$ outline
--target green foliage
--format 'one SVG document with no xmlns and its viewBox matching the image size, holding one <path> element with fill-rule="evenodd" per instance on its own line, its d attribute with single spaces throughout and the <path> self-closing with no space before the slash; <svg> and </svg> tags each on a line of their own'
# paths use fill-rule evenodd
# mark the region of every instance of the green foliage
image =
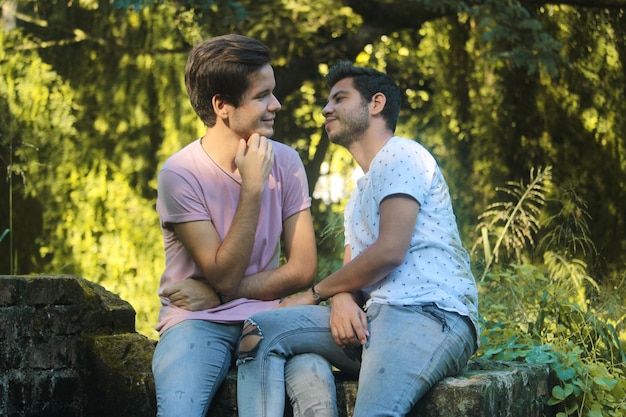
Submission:
<svg viewBox="0 0 626 417">
<path fill-rule="evenodd" d="M 158 218 L 151 204 L 143 199 L 129 186 L 127 177 L 101 159 L 95 166 L 82 166 L 67 179 L 72 190 L 64 201 L 63 215 L 54 221 L 56 226 L 51 232 L 55 240 L 41 247 L 42 253 L 53 252 L 54 256 L 50 266 L 52 270 L 88 277 L 131 303 L 137 312 L 136 322 L 140 331 L 146 335 L 157 336 L 152 328 L 156 322 L 155 304 L 158 304 L 157 291 L 164 258 Z M 74 226 L 91 223 L 91 227 L 87 228 Z M 94 218 L 101 220 L 92 224 Z M 69 252 L 57 253 L 64 249 Z"/>
<path fill-rule="evenodd" d="M 8 105 L 1 138 L 3 151 L 12 148 L 12 163 L 6 165 L 16 184 L 10 191 L 15 198 L 15 207 L 11 214 L 15 229 L 11 231 L 19 257 L 15 269 L 16 273 L 39 272 L 74 273 L 99 283 L 131 302 L 137 311 L 138 329 L 153 337 L 157 303 L 156 290 L 163 263 L 162 242 L 153 205 L 154 191 L 149 182 L 156 172 L 156 162 L 150 163 L 141 153 L 152 154 L 150 119 L 146 114 L 154 104 L 137 82 L 127 90 L 136 93 L 131 96 L 120 94 L 126 86 L 105 85 L 115 77 L 115 70 L 107 78 L 91 69 L 72 68 L 101 79 L 100 89 L 93 88 L 99 83 L 89 82 L 84 90 L 73 88 L 31 49 L 17 49 L 25 40 L 19 32 L 0 32 L 0 36 L 6 36 L 1 55 L 0 99 Z M 115 115 L 129 103 L 133 120 L 125 120 Z M 172 104 L 166 84 L 162 89 L 163 101 Z M 100 105 L 100 112 L 90 110 L 91 99 Z M 27 230 L 34 224 L 41 224 L 40 230 Z M 137 66 L 126 65 L 136 74 Z M 34 205 L 29 199 L 40 201 L 42 205 Z M 90 114 L 89 120 L 76 116 Z M 177 117 L 173 111 L 168 116 Z"/>
<path fill-rule="evenodd" d="M 572 302 L 571 294 L 576 292 L 575 285 L 570 284 L 568 275 L 550 275 L 546 267 L 512 265 L 487 276 L 481 284 L 482 328 L 480 356 L 500 360 L 548 364 L 557 382 L 552 388 L 552 396 L 548 403 L 559 410 L 558 416 L 623 416 L 626 411 L 625 395 L 626 391 L 626 353 L 624 349 L 624 336 L 620 339 L 614 327 L 603 314 Z"/>
<path fill-rule="evenodd" d="M 469 15 L 477 21 L 482 40 L 492 47 L 485 51 L 485 57 L 497 64 L 503 63 L 513 69 L 524 69 L 528 75 L 537 74 L 542 67 L 553 77 L 558 76 L 558 68 L 563 62 L 558 53 L 562 45 L 548 33 L 544 31 L 540 20 L 533 16 L 531 12 L 516 1 L 489 0 L 482 3 L 480 7 L 470 10 Z"/>
<path fill-rule="evenodd" d="M 344 250 L 343 243 L 343 233 L 344 229 L 343 224 L 343 217 L 342 213 L 330 212 L 326 218 L 327 222 L 319 237 L 319 245 L 323 247 L 330 248 L 319 260 L 318 265 L 318 275 L 319 279 L 323 279 L 341 267 L 343 263 L 343 254 Z"/>
<path fill-rule="evenodd" d="M 528 246 L 534 241 L 529 232 L 537 233 L 541 226 L 553 226 L 546 235 L 543 255 L 544 263 L 496 265 L 480 281 L 480 294 L 482 327 L 480 355 L 487 358 L 548 364 L 557 381 L 548 404 L 557 407 L 559 417 L 574 416 L 622 416 L 626 411 L 625 395 L 626 391 L 626 352 L 624 348 L 626 329 L 623 325 L 624 307 L 620 302 L 610 303 L 614 308 L 607 311 L 601 300 L 608 300 L 613 293 L 602 288 L 588 275 L 585 263 L 573 257 L 579 246 L 588 246 L 589 238 L 585 233 L 589 230 L 581 219 L 586 217 L 581 201 L 571 200 L 563 204 L 580 217 L 571 230 L 564 230 L 565 222 L 559 222 L 555 227 L 554 219 L 563 215 L 563 210 L 554 216 L 540 216 L 539 210 L 544 208 L 545 196 L 544 189 L 533 207 L 533 221 L 525 223 L 526 232 L 520 234 L 511 227 L 502 228 L 499 233 L 526 236 L 521 242 Z M 510 220 L 513 215 L 520 215 L 519 211 L 511 210 L 509 202 L 490 206 L 487 217 L 498 218 L 500 223 L 513 224 Z M 515 190 L 520 206 L 528 194 L 519 192 L 523 187 L 517 184 L 508 184 Z M 498 222 L 489 222 L 481 226 L 488 231 L 497 227 Z M 616 297 L 623 300 L 625 293 L 623 287 Z M 588 295 L 591 290 L 594 294 L 595 304 Z M 623 273 L 620 278 L 623 284 L 626 278 Z M 621 323 L 621 332 L 614 326 Z M 542 218 L 546 219 L 544 224 L 537 220 Z M 501 210 L 500 216 L 494 210 Z"/>
<path fill-rule="evenodd" d="M 272 47 L 278 84 L 276 93 L 283 104 L 275 137 L 296 148 L 303 158 L 315 197 L 313 210 L 319 245 L 319 274 L 325 275 L 342 264 L 341 214 L 354 166 L 345 151 L 329 144 L 323 132 L 320 110 L 326 93 L 322 75 L 337 59 L 350 59 L 388 71 L 398 81 L 405 96 L 398 133 L 418 140 L 433 151 L 446 174 L 464 241 L 474 241 L 477 216 L 484 231 L 473 259 L 486 285 L 509 264 L 537 268 L 534 277 L 568 277 L 568 301 L 586 315 L 576 319 L 593 327 L 608 322 L 619 336 L 624 332 L 624 283 L 626 211 L 626 117 L 625 85 L 626 29 L 624 13 L 593 7 L 586 8 L 552 4 L 534 8 L 513 0 L 462 1 L 452 0 L 356 2 L 354 10 L 339 0 L 180 0 L 132 0 L 100 1 L 20 0 L 14 29 L 0 29 L 0 167 L 10 181 L 0 181 L 0 230 L 10 230 L 0 237 L 0 274 L 12 263 L 12 273 L 72 272 L 101 283 L 131 302 L 138 312 L 138 328 L 151 336 L 159 305 L 156 290 L 163 265 L 162 243 L 154 207 L 157 171 L 167 157 L 201 134 L 202 128 L 188 103 L 182 77 L 186 55 L 192 44 L 213 35 L 236 32 L 258 37 Z M 540 311 L 550 307 L 550 297 L 528 290 L 516 308 L 535 296 L 538 304 L 529 317 L 529 329 L 541 328 Z M 531 181 L 502 189 L 493 186 L 514 178 L 525 178 L 531 170 Z M 330 198 L 321 185 L 333 183 L 335 174 L 345 179 Z M 423 7 L 419 18 L 401 19 L 409 8 Z M 610 327 L 592 337 L 608 345 Z M 551 179 L 537 181 L 545 173 L 532 167 L 550 167 Z M 544 346 L 535 336 L 522 340 L 530 346 Z M 380 19 L 384 12 L 394 12 L 398 20 Z M 508 308 L 504 300 L 486 315 Z M 503 201 L 484 210 L 504 190 Z M 369 14 L 355 12 L 358 5 L 371 8 Z M 551 280 L 546 294 L 557 294 Z"/>
<path fill-rule="evenodd" d="M 508 182 L 508 187 L 497 187 L 496 190 L 501 191 L 511 197 L 510 201 L 497 202 L 489 205 L 487 209 L 479 218 L 480 222 L 477 227 L 481 231 L 481 236 L 474 245 L 473 252 L 478 245 L 482 244 L 485 257 L 485 265 L 481 280 L 482 281 L 493 263 L 498 261 L 498 256 L 501 248 L 508 253 L 513 253 L 515 262 L 522 262 L 522 250 L 528 245 L 534 244 L 534 236 L 540 227 L 539 213 L 545 202 L 546 195 L 549 190 L 549 182 L 551 178 L 551 166 L 544 169 L 539 169 L 535 175 L 534 170 L 531 171 L 529 184 Z M 490 241 L 490 236 L 496 236 L 496 241 L 492 249 Z"/>
<path fill-rule="evenodd" d="M 79 158 L 74 145 L 76 133 L 72 104 L 73 93 L 69 86 L 32 50 L 9 51 L 23 40 L 19 34 L 0 32 L 0 85 L 0 102 L 5 111 L 0 112 L 0 161 L 6 170 L 8 181 L 0 182 L 1 202 L 13 202 L 13 211 L 9 213 L 4 203 L 0 209 L 2 226 L 10 226 L 10 240 L 14 243 L 15 259 L 10 259 L 11 255 L 8 250 L 0 251 L 1 265 L 14 265 L 14 271 L 4 271 L 12 274 L 19 265 L 33 265 L 34 269 L 41 268 L 45 261 L 39 252 L 39 248 L 63 206 L 60 190 L 60 179 L 66 178 L 68 165 Z M 44 211 L 35 201 L 42 196 L 48 209 Z M 32 225 L 42 225 L 42 230 L 31 230 Z"/>
<path fill-rule="evenodd" d="M 0 241 L 1 243 L 3 239 L 9 234 L 10 230 L 11 229 L 5 229 L 2 233 L 1 235 L 0 233 Z"/>
<path fill-rule="evenodd" d="M 557 213 L 545 220 L 546 227 L 550 229 L 550 233 L 543 237 L 539 243 L 540 247 L 547 248 L 555 247 L 560 248 L 570 256 L 588 257 L 589 256 L 597 256 L 597 251 L 592 240 L 589 239 L 591 232 L 589 225 L 591 218 L 588 211 L 588 206 L 584 200 L 578 195 L 575 189 L 571 188 L 567 188 L 562 191 L 562 196 L 552 201 L 557 206 L 553 209 Z"/>
</svg>

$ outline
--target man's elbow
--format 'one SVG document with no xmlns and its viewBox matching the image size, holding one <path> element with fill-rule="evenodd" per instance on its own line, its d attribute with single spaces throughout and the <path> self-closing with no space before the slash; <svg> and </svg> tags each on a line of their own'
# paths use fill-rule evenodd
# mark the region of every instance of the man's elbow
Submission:
<svg viewBox="0 0 626 417">
<path fill-rule="evenodd" d="M 202 268 L 204 276 L 216 292 L 226 296 L 230 296 L 234 294 L 237 290 L 240 282 L 232 277 L 225 276 L 224 274 L 220 274 L 217 276 L 215 269 L 210 266 L 206 268 Z"/>
<path fill-rule="evenodd" d="M 234 285 L 230 283 L 226 282 L 221 282 L 214 285 L 214 288 L 216 292 L 225 296 L 231 296 L 235 294 L 238 288 L 238 285 Z"/>
<path fill-rule="evenodd" d="M 383 257 L 382 261 L 386 267 L 391 268 L 395 268 L 399 266 L 404 262 L 406 255 L 406 248 L 400 248 L 392 246 L 380 251 Z"/>
<path fill-rule="evenodd" d="M 296 273 L 295 278 L 298 286 L 302 289 L 310 288 L 313 284 L 317 276 L 317 267 L 316 263 L 311 263 L 302 265 L 296 269 Z"/>
<path fill-rule="evenodd" d="M 315 267 L 311 269 L 309 274 L 306 274 L 306 279 L 305 286 L 308 287 L 312 286 L 314 283 L 317 277 L 317 268 Z"/>
</svg>

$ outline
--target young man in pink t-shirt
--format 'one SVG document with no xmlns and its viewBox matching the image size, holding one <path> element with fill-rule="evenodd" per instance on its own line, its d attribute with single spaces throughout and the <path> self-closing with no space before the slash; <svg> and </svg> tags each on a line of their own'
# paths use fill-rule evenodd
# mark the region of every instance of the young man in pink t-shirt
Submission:
<svg viewBox="0 0 626 417">
<path fill-rule="evenodd" d="M 316 275 L 316 246 L 310 211 L 310 198 L 304 167 L 296 151 L 285 145 L 271 140 L 276 114 L 282 106 L 274 95 L 275 81 L 268 48 L 259 41 L 240 35 L 227 35 L 213 38 L 196 45 L 189 54 L 185 75 L 187 91 L 194 109 L 206 127 L 206 133 L 169 158 L 159 172 L 157 206 L 164 238 L 166 261 L 159 292 L 162 305 L 157 326 L 160 336 L 153 359 L 153 364 L 159 417 L 204 417 L 216 392 L 234 361 L 233 354 L 241 333 L 243 321 L 252 314 L 273 308 L 281 298 L 311 286 Z M 295 417 L 311 411 L 317 416 L 336 416 L 334 381 L 329 363 L 317 355 L 299 355 L 288 361 L 286 388 L 291 397 Z M 284 244 L 285 262 L 280 266 L 281 238 Z"/>
</svg>

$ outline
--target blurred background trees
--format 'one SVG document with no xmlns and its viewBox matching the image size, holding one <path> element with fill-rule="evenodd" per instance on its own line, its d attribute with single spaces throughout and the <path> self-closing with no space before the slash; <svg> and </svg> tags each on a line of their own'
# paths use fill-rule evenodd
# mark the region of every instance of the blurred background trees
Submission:
<svg viewBox="0 0 626 417">
<path fill-rule="evenodd" d="M 0 274 L 69 273 L 97 282 L 134 304 L 139 330 L 153 338 L 158 304 L 156 292 L 164 261 L 162 241 L 155 210 L 156 174 L 167 157 L 204 132 L 186 98 L 183 77 L 186 55 L 193 44 L 208 37 L 235 32 L 259 38 L 271 47 L 278 85 L 276 92 L 284 107 L 278 116 L 275 138 L 298 150 L 305 164 L 314 198 L 313 212 L 318 232 L 320 277 L 340 265 L 342 250 L 342 210 L 351 187 L 354 164 L 346 151 L 329 143 L 322 128 L 321 108 L 328 93 L 322 79 L 329 65 L 345 59 L 386 71 L 400 83 L 405 100 L 397 133 L 420 141 L 436 155 L 449 182 L 460 228 L 481 285 L 486 329 L 505 319 L 512 306 L 493 298 L 502 283 L 533 282 L 538 286 L 529 303 L 535 303 L 546 282 L 566 286 L 567 299 L 599 318 L 624 337 L 626 242 L 626 0 L 544 2 L 537 0 L 177 0 L 0 0 L 3 18 L 0 41 Z M 547 327 L 544 315 L 538 314 L 524 331 Z M 495 314 L 488 304 L 503 307 Z M 504 341 L 494 332 L 493 343 Z"/>
<path fill-rule="evenodd" d="M 2 2 L 0 109 L 0 163 L 4 175 L 0 185 L 1 273 L 72 273 L 88 277 L 127 297 L 154 289 L 162 266 L 162 244 L 154 209 L 156 172 L 167 157 L 204 131 L 189 106 L 182 81 L 187 50 L 201 39 L 233 31 L 260 38 L 272 48 L 278 82 L 277 95 L 283 104 L 275 137 L 297 149 L 303 157 L 315 198 L 314 210 L 318 231 L 340 229 L 341 210 L 350 189 L 352 162 L 347 153 L 329 144 L 322 132 L 321 108 L 326 92 L 322 77 L 328 66 L 344 58 L 384 70 L 398 80 L 406 97 L 398 133 L 418 140 L 434 152 L 447 174 L 465 242 L 469 246 L 478 239 L 477 218 L 496 196 L 496 187 L 529 177 L 531 169 L 552 166 L 554 184 L 546 217 L 568 211 L 567 196 L 576 195 L 588 215 L 589 245 L 582 255 L 595 279 L 606 283 L 617 278 L 626 261 L 626 177 L 625 40 L 624 2 L 543 4 L 539 2 L 495 1 L 272 1 L 191 0 L 172 2 L 151 0 L 11 1 Z M 340 238 L 320 235 L 321 274 L 336 266 L 341 250 Z M 522 251 L 518 256 L 532 257 L 532 251 Z M 483 260 L 474 259 L 479 271 Z"/>
<path fill-rule="evenodd" d="M 314 198 L 313 213 L 318 232 L 320 277 L 340 265 L 342 250 L 342 210 L 351 187 L 354 164 L 346 151 L 329 143 L 322 128 L 321 108 L 327 96 L 323 77 L 329 65 L 345 59 L 384 70 L 398 81 L 406 97 L 397 134 L 420 140 L 437 157 L 449 182 L 462 234 L 488 303 L 495 283 L 516 275 L 524 282 L 533 275 L 519 265 L 541 269 L 541 274 L 571 284 L 569 300 L 594 311 L 623 337 L 626 254 L 626 21 L 624 0 L 573 0 L 558 2 L 503 0 L 240 0 L 41 0 L 3 0 L 0 41 L 0 274 L 66 273 L 79 275 L 100 283 L 135 306 L 139 330 L 153 338 L 158 304 L 156 292 L 163 265 L 163 247 L 155 209 L 157 171 L 168 156 L 204 132 L 188 102 L 182 80 L 186 55 L 193 44 L 211 36 L 235 32 L 259 38 L 272 48 L 278 86 L 276 92 L 283 105 L 274 137 L 298 150 L 305 164 Z"/>
</svg>

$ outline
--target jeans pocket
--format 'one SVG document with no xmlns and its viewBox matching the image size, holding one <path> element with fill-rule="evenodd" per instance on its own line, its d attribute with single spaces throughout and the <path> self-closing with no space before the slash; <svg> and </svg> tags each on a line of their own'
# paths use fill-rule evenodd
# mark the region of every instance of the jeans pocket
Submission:
<svg viewBox="0 0 626 417">
<path fill-rule="evenodd" d="M 378 303 L 372 303 L 367 307 L 366 314 L 367 319 L 368 323 L 370 323 L 376 319 L 381 312 L 383 305 Z"/>
<path fill-rule="evenodd" d="M 451 329 L 447 322 L 446 316 L 446 312 L 438 307 L 434 303 L 418 306 L 414 306 L 417 308 L 417 312 L 422 315 L 429 318 L 438 323 L 442 326 L 442 332 L 444 332 Z"/>
</svg>

